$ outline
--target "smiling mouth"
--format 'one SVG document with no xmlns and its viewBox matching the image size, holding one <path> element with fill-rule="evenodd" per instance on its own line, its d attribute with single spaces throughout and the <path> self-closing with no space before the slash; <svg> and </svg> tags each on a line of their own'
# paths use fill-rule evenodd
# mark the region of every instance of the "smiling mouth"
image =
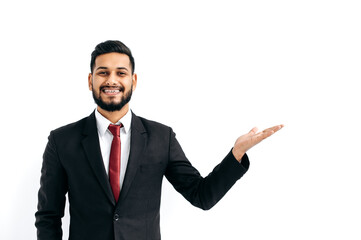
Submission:
<svg viewBox="0 0 361 240">
<path fill-rule="evenodd" d="M 116 95 L 123 91 L 125 89 L 120 86 L 115 87 L 103 86 L 105 87 L 101 87 L 100 91 L 106 94 L 107 95 Z"/>
<path fill-rule="evenodd" d="M 111 89 L 103 89 L 102 91 L 105 93 L 119 93 L 120 91 L 118 88 L 117 90 Z"/>
</svg>

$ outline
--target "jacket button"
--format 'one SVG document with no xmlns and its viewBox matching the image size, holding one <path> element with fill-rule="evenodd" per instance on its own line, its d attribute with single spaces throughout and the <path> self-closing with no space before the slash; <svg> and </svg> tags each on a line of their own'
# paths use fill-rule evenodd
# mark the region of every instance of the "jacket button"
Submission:
<svg viewBox="0 0 361 240">
<path fill-rule="evenodd" d="M 113 218 L 115 220 L 113 221 L 118 221 L 119 219 L 119 215 L 117 214 L 115 214 Z"/>
</svg>

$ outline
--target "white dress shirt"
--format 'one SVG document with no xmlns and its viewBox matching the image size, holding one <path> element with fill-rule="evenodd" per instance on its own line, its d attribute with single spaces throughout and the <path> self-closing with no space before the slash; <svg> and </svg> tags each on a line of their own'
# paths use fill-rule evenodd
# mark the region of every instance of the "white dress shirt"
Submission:
<svg viewBox="0 0 361 240">
<path fill-rule="evenodd" d="M 130 149 L 131 127 L 132 114 L 129 109 L 125 116 L 116 123 L 116 125 L 123 124 L 123 126 L 120 130 L 121 149 L 120 168 L 120 189 L 122 189 L 123 182 L 128 162 Z M 109 124 L 113 124 L 107 119 L 99 113 L 96 108 L 95 113 L 96 121 L 98 133 L 101 152 L 105 168 L 107 174 L 109 174 L 109 160 L 113 135 L 108 129 Z"/>
</svg>

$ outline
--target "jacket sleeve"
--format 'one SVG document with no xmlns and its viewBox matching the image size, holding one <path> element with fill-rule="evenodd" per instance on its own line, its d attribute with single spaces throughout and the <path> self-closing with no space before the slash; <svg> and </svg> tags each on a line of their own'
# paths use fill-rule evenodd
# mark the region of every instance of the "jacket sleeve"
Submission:
<svg viewBox="0 0 361 240">
<path fill-rule="evenodd" d="M 221 163 L 217 165 L 209 175 L 203 178 L 187 159 L 178 142 L 175 137 L 175 133 L 171 129 L 170 133 L 169 160 L 165 175 L 168 180 L 178 192 L 182 194 L 191 204 L 204 210 L 207 210 L 213 207 L 227 192 L 234 184 L 239 179 L 246 173 L 249 167 L 249 160 L 246 154 L 243 157 L 240 163 L 235 159 L 231 150 L 226 156 Z"/>
<path fill-rule="evenodd" d="M 61 226 L 62 224 L 61 219 L 64 215 L 65 199 L 65 195 L 67 191 L 67 180 L 65 172 L 62 166 L 61 166 L 56 146 L 53 132 L 51 132 L 48 141 L 43 157 L 43 163 L 41 171 L 40 188 L 38 194 L 38 210 L 35 214 L 36 220 L 35 225 L 37 229 L 37 240 L 55 240 L 62 239 L 62 230 Z"/>
</svg>

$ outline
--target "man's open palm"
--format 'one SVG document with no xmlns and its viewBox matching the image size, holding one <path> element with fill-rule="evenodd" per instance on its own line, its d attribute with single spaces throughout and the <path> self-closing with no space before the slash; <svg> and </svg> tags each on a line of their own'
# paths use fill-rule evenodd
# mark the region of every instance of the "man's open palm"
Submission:
<svg viewBox="0 0 361 240">
<path fill-rule="evenodd" d="M 240 161 L 245 153 L 254 146 L 263 140 L 274 134 L 276 132 L 280 130 L 285 125 L 278 125 L 273 127 L 269 128 L 257 133 L 258 129 L 256 127 L 251 130 L 250 132 L 239 137 L 236 141 L 233 149 L 232 152 L 235 157 L 238 161 Z"/>
</svg>

